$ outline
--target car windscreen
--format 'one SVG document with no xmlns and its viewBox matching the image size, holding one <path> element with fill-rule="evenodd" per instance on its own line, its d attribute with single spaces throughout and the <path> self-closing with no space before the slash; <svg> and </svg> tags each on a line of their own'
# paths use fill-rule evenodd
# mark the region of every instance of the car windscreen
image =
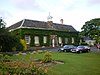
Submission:
<svg viewBox="0 0 100 75">
<path fill-rule="evenodd" d="M 84 46 L 79 46 L 76 48 L 84 48 Z"/>
<path fill-rule="evenodd" d="M 75 46 L 71 45 L 66 45 L 62 48 L 73 48 Z"/>
</svg>

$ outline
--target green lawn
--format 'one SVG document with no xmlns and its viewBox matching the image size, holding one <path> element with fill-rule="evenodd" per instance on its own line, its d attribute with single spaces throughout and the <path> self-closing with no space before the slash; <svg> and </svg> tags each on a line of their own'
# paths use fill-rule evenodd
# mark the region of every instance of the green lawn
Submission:
<svg viewBox="0 0 100 75">
<path fill-rule="evenodd" d="M 52 53 L 52 58 L 55 60 L 59 60 L 64 61 L 64 64 L 57 64 L 53 66 L 47 68 L 49 68 L 48 74 L 51 75 L 100 75 L 100 53 L 84 53 L 80 54 L 70 53 Z M 10 57 L 13 59 L 21 59 L 19 60 L 25 59 L 26 61 L 30 61 L 29 59 L 31 55 L 31 58 L 41 59 L 43 58 L 43 54 L 32 54 L 30 55 L 22 55 Z"/>
</svg>

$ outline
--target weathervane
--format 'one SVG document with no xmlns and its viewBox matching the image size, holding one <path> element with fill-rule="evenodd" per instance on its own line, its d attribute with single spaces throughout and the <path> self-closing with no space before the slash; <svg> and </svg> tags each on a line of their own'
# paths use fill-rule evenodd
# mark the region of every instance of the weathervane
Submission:
<svg viewBox="0 0 100 75">
<path fill-rule="evenodd" d="M 50 16 L 50 12 L 49 11 L 49 16 L 47 18 L 48 21 L 52 21 L 52 18 L 54 17 Z"/>
</svg>

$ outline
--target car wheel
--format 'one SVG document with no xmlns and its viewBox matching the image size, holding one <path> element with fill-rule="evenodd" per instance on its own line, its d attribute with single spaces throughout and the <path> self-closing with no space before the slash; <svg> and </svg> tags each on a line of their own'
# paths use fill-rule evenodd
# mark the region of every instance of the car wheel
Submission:
<svg viewBox="0 0 100 75">
<path fill-rule="evenodd" d="M 63 51 L 66 52 L 66 50 Z"/>
<path fill-rule="evenodd" d="M 82 51 L 79 51 L 79 53 L 82 53 Z"/>
<path fill-rule="evenodd" d="M 87 50 L 87 52 L 90 52 L 90 50 Z"/>
</svg>

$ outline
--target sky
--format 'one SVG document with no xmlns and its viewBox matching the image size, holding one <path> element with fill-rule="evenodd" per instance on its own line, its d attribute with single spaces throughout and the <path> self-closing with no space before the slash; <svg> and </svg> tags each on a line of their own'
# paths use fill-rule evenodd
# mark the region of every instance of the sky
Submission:
<svg viewBox="0 0 100 75">
<path fill-rule="evenodd" d="M 5 21 L 7 25 L 6 26 L 8 27 L 15 23 L 24 19 L 29 19 L 34 20 L 43 21 L 47 22 L 47 18 L 49 15 L 49 11 L 50 13 L 50 15 L 53 17 L 52 20 L 54 23 L 60 23 L 60 19 L 63 19 L 64 21 L 63 23 L 67 25 L 72 25 L 77 31 L 81 31 L 82 26 L 86 23 L 85 22 L 95 18 L 100 18 L 100 0 L 0 0 L 0 17 L 2 17 L 4 21 Z"/>
</svg>

